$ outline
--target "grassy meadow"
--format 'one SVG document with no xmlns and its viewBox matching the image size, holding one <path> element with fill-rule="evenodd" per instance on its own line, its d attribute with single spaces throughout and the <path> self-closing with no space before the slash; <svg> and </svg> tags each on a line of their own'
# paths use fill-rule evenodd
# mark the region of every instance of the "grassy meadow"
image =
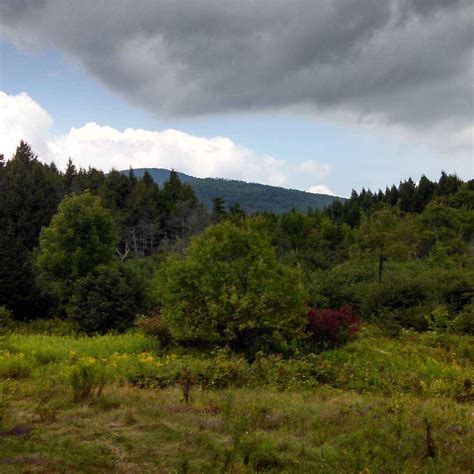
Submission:
<svg viewBox="0 0 474 474">
<path fill-rule="evenodd" d="M 208 353 L 177 350 L 162 351 L 154 339 L 138 332 L 90 337 L 45 334 L 26 328 L 0 337 L 0 472 L 92 472 L 247 473 L 251 472 L 386 473 L 471 473 L 474 468 L 473 409 L 474 351 L 473 337 L 404 331 L 396 339 L 386 337 L 373 326 L 364 326 L 355 338 L 342 348 L 288 358 L 258 354 L 251 365 L 242 357 L 223 350 Z"/>
</svg>

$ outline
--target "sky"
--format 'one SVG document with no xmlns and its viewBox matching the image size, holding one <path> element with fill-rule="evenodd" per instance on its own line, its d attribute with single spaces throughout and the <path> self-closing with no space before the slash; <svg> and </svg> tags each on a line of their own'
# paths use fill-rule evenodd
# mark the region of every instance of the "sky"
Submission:
<svg viewBox="0 0 474 474">
<path fill-rule="evenodd" d="M 291 0 L 142 0 L 138 3 L 127 0 L 1 0 L 0 5 L 0 151 L 9 159 L 21 139 L 28 141 L 41 160 L 64 167 L 69 157 L 82 167 L 94 166 L 104 170 L 149 167 L 172 168 L 195 176 L 231 178 L 348 197 L 353 189 L 370 188 L 376 190 L 408 178 L 438 177 L 442 170 L 470 180 L 474 175 L 474 96 L 473 83 L 474 8 L 469 0 Z"/>
</svg>

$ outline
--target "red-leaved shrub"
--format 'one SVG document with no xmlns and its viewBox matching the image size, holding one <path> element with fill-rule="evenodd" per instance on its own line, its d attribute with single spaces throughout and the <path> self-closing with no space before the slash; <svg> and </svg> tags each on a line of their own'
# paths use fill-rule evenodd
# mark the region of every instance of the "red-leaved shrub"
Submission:
<svg viewBox="0 0 474 474">
<path fill-rule="evenodd" d="M 352 306 L 347 305 L 337 309 L 323 309 L 313 308 L 308 311 L 308 321 L 307 330 L 314 342 L 332 345 L 341 345 L 346 343 L 359 329 L 360 321 L 357 315 L 355 314 Z"/>
</svg>

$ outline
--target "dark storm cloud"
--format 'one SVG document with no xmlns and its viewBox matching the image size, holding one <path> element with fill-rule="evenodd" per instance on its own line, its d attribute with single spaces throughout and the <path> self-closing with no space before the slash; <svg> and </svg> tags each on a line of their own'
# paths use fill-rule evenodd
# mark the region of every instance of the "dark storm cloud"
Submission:
<svg viewBox="0 0 474 474">
<path fill-rule="evenodd" d="M 470 56 L 474 39 L 473 7 L 470 0 L 197 0 L 109 1 L 25 0 L 2 0 L 0 4 L 0 19 L 3 35 L 16 43 L 37 46 L 54 46 L 63 50 L 103 83 L 127 99 L 159 114 L 190 115 L 295 107 L 311 108 L 320 112 L 337 112 L 357 117 L 376 116 L 383 122 L 414 126 L 427 126 L 451 121 L 464 126 L 472 122 L 472 73 Z"/>
</svg>

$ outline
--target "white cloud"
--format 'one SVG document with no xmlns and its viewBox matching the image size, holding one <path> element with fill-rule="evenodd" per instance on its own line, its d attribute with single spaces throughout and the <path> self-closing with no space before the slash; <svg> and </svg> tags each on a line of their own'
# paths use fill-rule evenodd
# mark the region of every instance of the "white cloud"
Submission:
<svg viewBox="0 0 474 474">
<path fill-rule="evenodd" d="M 299 173 L 300 172 L 304 174 L 319 178 L 324 178 L 330 175 L 332 168 L 329 164 L 325 163 L 321 163 L 311 160 L 307 160 L 295 166 Z"/>
<path fill-rule="evenodd" d="M 172 129 L 161 131 L 149 131 L 138 129 L 127 129 L 122 132 L 107 126 L 101 126 L 95 123 L 88 123 L 80 128 L 72 128 L 68 134 L 49 141 L 50 156 L 60 167 L 70 155 L 74 162 L 83 167 L 91 164 L 104 170 L 148 167 L 171 168 L 199 177 L 224 177 L 245 180 L 262 181 L 277 185 L 285 185 L 287 181 L 287 171 L 290 167 L 287 163 L 267 155 L 262 155 L 236 144 L 226 137 L 203 138 Z"/>
<path fill-rule="evenodd" d="M 308 191 L 306 192 L 335 196 L 336 194 L 327 186 L 323 184 L 312 186 L 306 190 Z"/>
<path fill-rule="evenodd" d="M 207 138 L 195 136 L 176 130 L 150 131 L 139 129 L 128 129 L 121 131 L 109 126 L 102 126 L 92 122 L 78 128 L 71 128 L 67 134 L 56 136 L 50 134 L 52 119 L 43 108 L 25 93 L 13 96 L 0 92 L 0 107 L 3 103 L 7 105 L 0 108 L 0 149 L 7 158 L 11 156 L 21 139 L 26 139 L 44 161 L 54 161 L 59 168 L 63 168 L 70 156 L 77 166 L 86 167 L 92 166 L 104 170 L 149 167 L 174 169 L 198 177 L 219 177 L 251 181 L 287 187 L 296 186 L 309 176 L 322 179 L 328 176 L 331 170 L 330 165 L 310 160 L 299 163 L 292 163 L 259 153 L 235 143 L 231 139 L 224 137 Z"/>
<path fill-rule="evenodd" d="M 47 151 L 47 147 L 45 139 L 53 122 L 49 114 L 37 103 L 25 93 L 14 95 L 9 95 L 0 90 L 0 153 L 3 153 L 7 159 L 13 155 L 20 141 L 24 140 L 28 141 L 35 151 L 43 156 Z"/>
</svg>

